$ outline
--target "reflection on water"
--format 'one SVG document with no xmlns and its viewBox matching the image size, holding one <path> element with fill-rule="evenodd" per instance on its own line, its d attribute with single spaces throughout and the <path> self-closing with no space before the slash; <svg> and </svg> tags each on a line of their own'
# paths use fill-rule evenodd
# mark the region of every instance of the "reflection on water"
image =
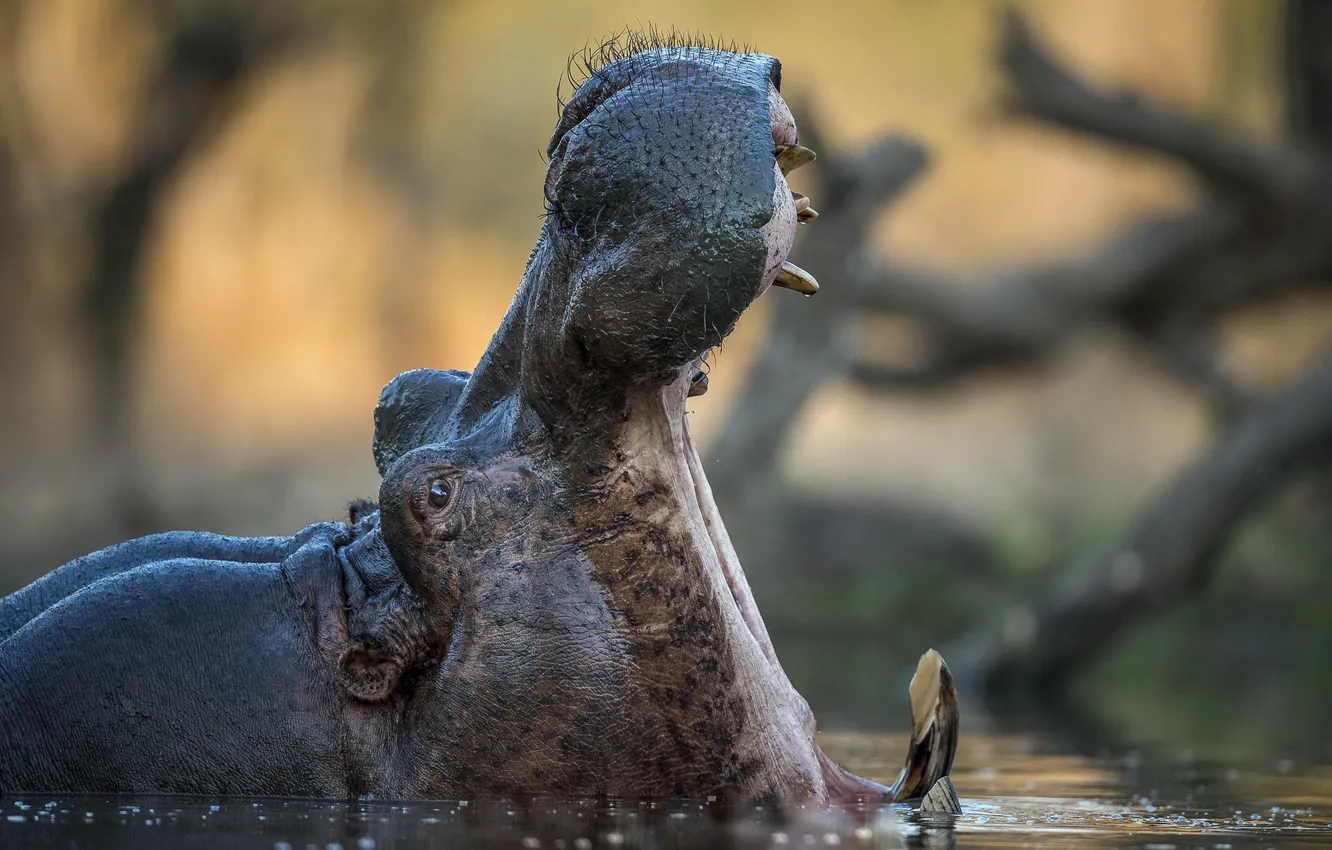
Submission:
<svg viewBox="0 0 1332 850">
<path fill-rule="evenodd" d="M 1007 847 L 1230 848 L 1332 845 L 1332 770 L 1277 763 L 1268 771 L 1241 770 L 1202 763 L 1155 763 L 1142 756 L 1093 758 L 1058 753 L 1053 742 L 1031 735 L 972 735 L 963 739 L 954 776 L 965 813 L 952 824 L 922 824 L 906 810 L 890 807 L 858 817 L 811 809 L 784 813 L 756 808 L 732 809 L 717 801 L 677 801 L 647 806 L 591 801 L 526 800 L 509 803 L 337 801 L 9 795 L 1 800 L 0 847 L 56 847 L 60 848 L 257 847 L 275 850 L 380 850 L 424 846 L 472 846 L 559 850 L 698 847 L 787 848 Z M 890 781 L 907 744 L 903 735 L 844 733 L 823 735 L 823 747 L 858 773 Z"/>
</svg>

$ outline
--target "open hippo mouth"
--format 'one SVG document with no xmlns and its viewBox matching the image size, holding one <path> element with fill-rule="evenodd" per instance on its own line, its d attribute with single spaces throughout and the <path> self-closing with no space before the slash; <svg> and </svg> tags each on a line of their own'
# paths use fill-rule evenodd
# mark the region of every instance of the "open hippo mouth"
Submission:
<svg viewBox="0 0 1332 850">
<path fill-rule="evenodd" d="M 376 414 L 376 459 L 385 476 L 380 498 L 384 538 L 428 624 L 392 632 L 425 635 L 419 656 L 443 662 L 430 696 L 434 719 L 448 708 L 451 740 L 480 741 L 473 757 L 490 763 L 483 781 L 471 772 L 467 781 L 500 791 L 598 790 L 631 796 L 724 794 L 877 803 L 922 795 L 950 767 L 957 711 L 946 666 L 928 653 L 911 695 L 915 732 L 907 769 L 892 788 L 853 776 L 834 764 L 814 742 L 814 717 L 783 671 L 708 484 L 686 414 L 687 399 L 707 389 L 700 367 L 752 302 L 774 286 L 811 296 L 820 285 L 787 259 L 799 225 L 818 215 L 786 177 L 816 156 L 800 144 L 796 123 L 780 92 L 780 66 L 774 58 L 688 45 L 637 45 L 598 64 L 565 105 L 551 142 L 544 191 L 548 215 L 515 299 L 474 373 L 407 372 L 387 387 Z M 390 650 L 377 650 L 369 667 L 351 671 L 349 681 L 391 681 L 416 661 L 383 665 Z M 541 721 L 548 737 L 528 737 L 532 716 L 550 717 L 555 704 L 569 724 Z M 531 778 L 532 762 L 562 764 L 560 777 Z M 480 701 L 509 713 L 484 719 L 463 710 Z M 511 760 L 496 757 L 495 739 L 523 741 L 506 746 Z M 365 687 L 361 695 L 382 700 L 389 691 Z M 438 781 L 431 789 L 462 787 L 463 780 Z M 577 759 L 601 765 L 590 776 Z"/>
</svg>

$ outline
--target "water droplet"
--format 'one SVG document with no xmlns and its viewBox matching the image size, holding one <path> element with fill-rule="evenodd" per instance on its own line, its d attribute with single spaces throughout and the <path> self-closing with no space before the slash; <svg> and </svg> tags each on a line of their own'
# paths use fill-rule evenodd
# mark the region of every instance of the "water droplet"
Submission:
<svg viewBox="0 0 1332 850">
<path fill-rule="evenodd" d="M 528 850 L 537 850 L 541 845 L 539 838 L 532 836 L 527 836 L 522 839 L 522 846 Z"/>
<path fill-rule="evenodd" d="M 359 850 L 374 850 L 376 843 L 374 838 L 368 836 L 359 837 L 357 844 Z"/>
<path fill-rule="evenodd" d="M 290 843 L 283 841 L 279 841 L 274 843 L 274 850 L 292 850 L 292 846 Z"/>
<path fill-rule="evenodd" d="M 989 821 L 989 817 L 982 815 L 976 818 L 975 823 L 979 825 L 987 824 Z"/>
<path fill-rule="evenodd" d="M 574 840 L 574 847 L 578 850 L 591 850 L 592 846 L 592 842 L 586 837 L 579 837 Z"/>
<path fill-rule="evenodd" d="M 22 823 L 26 821 L 26 818 L 22 815 L 10 815 L 6 817 L 9 822 L 18 823 Z"/>
<path fill-rule="evenodd" d="M 789 841 L 789 836 L 783 832 L 776 832 L 771 835 L 771 840 L 773 844 L 786 845 Z"/>
<path fill-rule="evenodd" d="M 840 836 L 835 833 L 830 832 L 824 834 L 822 837 L 824 844 L 832 846 L 840 845 L 841 841 Z"/>
</svg>

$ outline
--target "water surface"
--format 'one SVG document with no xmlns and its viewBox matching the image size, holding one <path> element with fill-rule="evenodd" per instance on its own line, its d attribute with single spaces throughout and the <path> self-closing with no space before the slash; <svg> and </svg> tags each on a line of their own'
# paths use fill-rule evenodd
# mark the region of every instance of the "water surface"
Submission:
<svg viewBox="0 0 1332 850">
<path fill-rule="evenodd" d="M 759 808 L 734 809 L 706 799 L 637 806 L 597 800 L 525 800 L 506 803 L 278 800 L 274 799 L 12 795 L 1 798 L 0 847 L 105 848 L 194 848 L 251 847 L 278 850 L 390 850 L 394 848 L 471 846 L 558 850 L 712 847 L 769 848 L 1029 847 L 1144 848 L 1148 850 L 1332 846 L 1332 769 L 1284 758 L 1265 768 L 1215 765 L 1178 753 L 1169 758 L 1140 753 L 1088 756 L 1069 753 L 1059 739 L 1029 734 L 978 733 L 963 737 L 954 778 L 964 804 L 963 816 L 945 823 L 924 823 L 903 807 L 890 807 L 858 817 L 809 808 L 783 814 Z M 828 752 L 857 772 L 885 781 L 894 777 L 907 743 L 903 734 L 837 733 L 820 738 Z"/>
</svg>

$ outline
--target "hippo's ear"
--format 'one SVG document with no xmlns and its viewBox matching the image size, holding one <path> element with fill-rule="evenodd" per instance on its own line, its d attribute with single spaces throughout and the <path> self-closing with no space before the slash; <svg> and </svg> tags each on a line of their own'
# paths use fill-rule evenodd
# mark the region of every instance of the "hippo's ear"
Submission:
<svg viewBox="0 0 1332 850">
<path fill-rule="evenodd" d="M 459 397 L 469 378 L 469 372 L 458 370 L 417 369 L 402 373 L 387 384 L 382 391 L 374 413 L 375 428 L 373 450 L 376 466 L 382 475 L 397 458 L 417 447 L 441 441 L 446 438 L 448 425 Z"/>
<path fill-rule="evenodd" d="M 338 673 L 342 686 L 353 698 L 365 702 L 377 703 L 387 700 L 397 686 L 403 671 L 402 661 L 371 647 L 359 644 L 348 647 L 343 651 L 338 664 Z"/>
</svg>

